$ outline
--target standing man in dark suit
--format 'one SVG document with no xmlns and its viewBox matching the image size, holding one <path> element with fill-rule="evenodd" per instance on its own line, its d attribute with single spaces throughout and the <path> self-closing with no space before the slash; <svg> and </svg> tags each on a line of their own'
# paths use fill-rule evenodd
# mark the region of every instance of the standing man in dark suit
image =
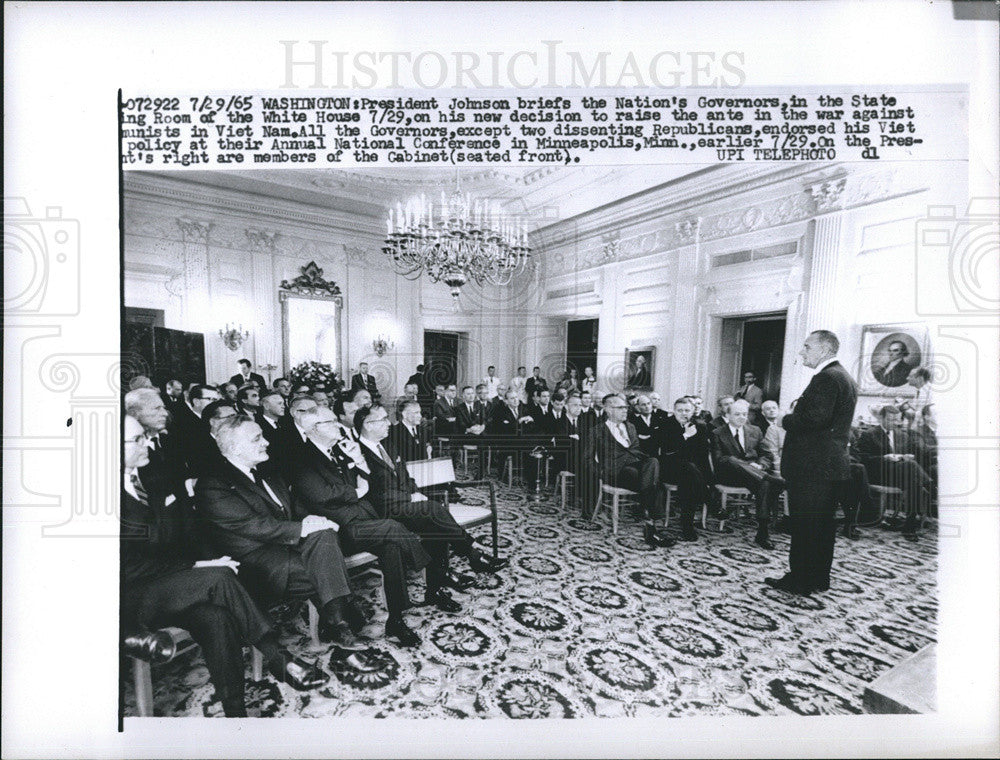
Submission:
<svg viewBox="0 0 1000 760">
<path fill-rule="evenodd" d="M 267 444 L 258 425 L 243 414 L 222 421 L 215 435 L 223 458 L 216 472 L 199 479 L 195 491 L 198 514 L 207 522 L 211 541 L 215 547 L 239 561 L 247 587 L 273 601 L 312 599 L 320 614 L 320 636 L 346 650 L 363 648 L 353 634 L 366 623 L 363 613 L 352 600 L 344 559 L 337 535 L 338 525 L 324 516 L 310 515 L 297 520 L 292 499 L 282 478 L 272 473 L 261 474 L 256 468 L 267 459 Z M 346 664 L 361 668 L 365 662 L 344 657 Z"/>
<path fill-rule="evenodd" d="M 263 378 L 260 374 L 252 372 L 252 364 L 248 358 L 243 358 L 238 361 L 239 371 L 230 378 L 229 383 L 236 385 L 237 389 L 249 384 L 255 384 L 260 391 L 266 390 L 267 386 Z"/>
<path fill-rule="evenodd" d="M 121 495 L 121 621 L 124 629 L 135 631 L 125 639 L 125 652 L 148 656 L 156 644 L 154 632 L 163 626 L 183 626 L 200 646 L 226 717 L 246 717 L 242 643 L 250 643 L 263 653 L 265 666 L 277 679 L 301 690 L 320 687 L 329 680 L 321 670 L 296 658 L 280 645 L 274 628 L 237 579 L 239 563 L 228 556 L 207 559 L 192 550 L 198 543 L 191 540 L 180 514 L 183 505 L 172 497 L 148 492 L 136 481 L 136 471 L 148 463 L 148 440 L 141 424 L 126 414 L 123 424 L 124 482 Z"/>
<path fill-rule="evenodd" d="M 527 399 L 527 403 L 531 404 L 536 392 L 544 389 L 547 390 L 548 386 L 547 380 L 540 375 L 540 367 L 534 366 L 532 376 L 528 378 L 525 384 L 525 391 Z"/>
<path fill-rule="evenodd" d="M 177 379 L 171 379 L 165 385 L 165 390 L 164 401 L 168 409 L 172 414 L 179 410 L 185 403 L 183 388 L 181 381 Z"/>
<path fill-rule="evenodd" d="M 789 496 L 791 543 L 788 573 L 781 578 L 769 578 L 765 581 L 773 587 L 794 593 L 805 594 L 828 589 L 836 531 L 834 519 L 837 483 L 850 479 L 848 444 L 857 398 L 857 385 L 836 358 L 840 343 L 834 333 L 819 329 L 808 336 L 800 353 L 805 365 L 816 371 L 791 413 L 784 416 L 782 423 L 786 436 L 781 458 L 781 470 Z"/>
<path fill-rule="evenodd" d="M 430 559 L 417 537 L 397 521 L 380 517 L 370 503 L 364 499 L 369 489 L 368 478 L 358 476 L 359 469 L 341 466 L 345 452 L 354 461 L 364 461 L 358 442 L 342 439 L 334 413 L 325 407 L 302 417 L 309 441 L 300 457 L 292 465 L 290 482 L 300 517 L 309 514 L 324 516 L 336 523 L 341 544 L 347 553 L 370 552 L 378 557 L 383 579 L 388 617 L 385 629 L 386 636 L 395 638 L 404 646 L 418 646 L 421 640 L 405 623 L 402 613 L 411 607 L 407 589 L 407 571 L 416 571 L 426 566 Z"/>
<path fill-rule="evenodd" d="M 756 501 L 757 531 L 754 543 L 767 550 L 774 548 L 769 538 L 768 526 L 772 507 L 781 491 L 782 481 L 769 472 L 766 456 L 761 446 L 763 436 L 756 426 L 748 424 L 749 404 L 745 399 L 737 399 L 732 404 L 727 415 L 726 424 L 715 429 L 712 434 L 716 481 L 722 485 L 746 488 L 753 493 Z"/>
<path fill-rule="evenodd" d="M 640 504 L 646 517 L 643 532 L 645 541 L 651 546 L 664 547 L 673 545 L 674 541 L 663 531 L 666 514 L 660 479 L 658 460 L 642 452 L 634 425 L 627 422 L 628 405 L 623 395 L 611 393 L 605 396 L 603 402 L 606 421 L 599 425 L 590 437 L 585 461 L 590 462 L 595 456 L 602 479 L 606 484 L 638 492 Z"/>
<path fill-rule="evenodd" d="M 475 547 L 472 537 L 455 521 L 447 507 L 428 498 L 418 490 L 401 457 L 393 451 L 387 440 L 389 424 L 387 412 L 380 406 L 360 408 L 355 415 L 355 428 L 360 434 L 361 447 L 369 470 L 369 499 L 380 516 L 397 520 L 421 537 L 431 560 L 427 568 L 427 583 L 425 604 L 431 604 L 446 612 L 458 612 L 461 608 L 444 588 L 448 586 L 461 591 L 470 587 L 475 580 L 470 577 L 448 571 L 449 545 L 458 554 L 466 557 L 473 571 L 495 573 L 507 563 L 485 555 Z"/>
<path fill-rule="evenodd" d="M 660 468 L 662 482 L 677 485 L 677 495 L 681 513 L 682 539 L 686 541 L 698 540 L 693 517 L 698 509 L 702 507 L 708 497 L 708 484 L 712 477 L 711 465 L 709 460 L 711 448 L 710 438 L 705 426 L 693 418 L 695 408 L 687 397 L 681 397 L 674 402 L 674 414 L 664 421 L 660 434 L 661 445 Z"/>
<path fill-rule="evenodd" d="M 369 366 L 367 362 L 361 362 L 359 365 L 359 372 L 352 376 L 350 390 L 367 390 L 374 399 L 378 398 L 379 394 L 375 378 L 368 373 Z"/>
</svg>

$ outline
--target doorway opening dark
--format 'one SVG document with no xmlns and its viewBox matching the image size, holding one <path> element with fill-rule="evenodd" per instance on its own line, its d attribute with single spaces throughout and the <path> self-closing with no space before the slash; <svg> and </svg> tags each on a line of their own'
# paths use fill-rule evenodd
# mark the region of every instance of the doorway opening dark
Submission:
<svg viewBox="0 0 1000 760">
<path fill-rule="evenodd" d="M 459 339 L 459 333 L 424 330 L 424 357 L 426 390 L 432 395 L 434 386 L 438 384 L 447 385 L 457 382 Z"/>
<path fill-rule="evenodd" d="M 576 369 L 579 378 L 584 378 L 584 368 L 589 366 L 594 369 L 596 374 L 598 350 L 598 337 L 599 319 L 582 319 L 580 320 L 568 320 L 567 325 L 566 354 L 567 360 L 567 369 Z"/>
</svg>

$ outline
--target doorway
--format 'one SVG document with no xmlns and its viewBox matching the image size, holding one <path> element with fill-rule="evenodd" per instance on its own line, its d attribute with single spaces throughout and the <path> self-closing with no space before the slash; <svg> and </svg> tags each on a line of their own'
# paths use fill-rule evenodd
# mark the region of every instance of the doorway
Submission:
<svg viewBox="0 0 1000 760">
<path fill-rule="evenodd" d="M 459 364 L 459 347 L 460 337 L 459 333 L 424 330 L 424 351 L 425 381 L 432 395 L 435 384 L 447 385 L 457 383 L 457 371 Z"/>
<path fill-rule="evenodd" d="M 758 386 L 762 388 L 765 400 L 778 400 L 780 395 L 782 366 L 786 325 L 786 312 L 779 312 L 742 317 L 724 318 L 722 322 L 718 395 L 735 392 L 742 384 L 743 373 L 750 371 L 755 374 Z"/>
<path fill-rule="evenodd" d="M 567 369 L 573 368 L 577 370 L 578 376 L 581 380 L 584 376 L 584 367 L 592 367 L 596 374 L 597 364 L 599 319 L 582 319 L 580 320 L 568 320 L 567 325 L 566 351 L 567 363 Z"/>
</svg>

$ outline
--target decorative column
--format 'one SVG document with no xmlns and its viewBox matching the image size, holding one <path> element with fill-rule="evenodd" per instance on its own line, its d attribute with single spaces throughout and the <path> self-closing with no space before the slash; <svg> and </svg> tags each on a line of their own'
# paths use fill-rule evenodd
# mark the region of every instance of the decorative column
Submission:
<svg viewBox="0 0 1000 760">
<path fill-rule="evenodd" d="M 827 329 L 837 332 L 845 317 L 845 300 L 842 287 L 844 255 L 842 251 L 843 207 L 847 177 L 840 177 L 827 180 L 808 186 L 807 190 L 816 208 L 817 215 L 814 220 L 805 317 L 805 330 Z"/>
<path fill-rule="evenodd" d="M 260 372 L 266 376 L 270 373 L 269 382 L 278 376 L 274 373 L 281 361 L 280 329 L 276 301 L 274 297 L 273 257 L 277 250 L 278 232 L 248 227 L 245 231 L 251 255 L 251 273 L 252 279 L 251 290 L 254 307 L 253 311 L 254 319 L 251 329 L 252 350 L 243 352 L 251 357 Z"/>
<path fill-rule="evenodd" d="M 670 350 L 674 358 L 671 374 L 671 386 L 667 398 L 673 399 L 690 392 L 705 393 L 704 385 L 707 366 L 703 353 L 707 350 L 700 339 L 702 330 L 698 323 L 699 308 L 698 287 L 701 269 L 700 242 L 702 217 L 690 217 L 674 224 L 673 235 L 677 252 L 677 265 L 675 288 L 673 339 L 674 343 Z"/>
</svg>

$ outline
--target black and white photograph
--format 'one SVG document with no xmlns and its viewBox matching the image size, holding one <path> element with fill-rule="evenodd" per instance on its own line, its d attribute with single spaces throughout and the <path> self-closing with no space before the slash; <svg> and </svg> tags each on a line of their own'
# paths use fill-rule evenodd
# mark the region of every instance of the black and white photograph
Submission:
<svg viewBox="0 0 1000 760">
<path fill-rule="evenodd" d="M 996 757 L 1000 751 L 1000 447 L 1000 198 L 999 13 L 995 2 L 901 0 L 708 3 L 6 3 L 5 10 L 3 757 L 507 757 Z"/>
</svg>

